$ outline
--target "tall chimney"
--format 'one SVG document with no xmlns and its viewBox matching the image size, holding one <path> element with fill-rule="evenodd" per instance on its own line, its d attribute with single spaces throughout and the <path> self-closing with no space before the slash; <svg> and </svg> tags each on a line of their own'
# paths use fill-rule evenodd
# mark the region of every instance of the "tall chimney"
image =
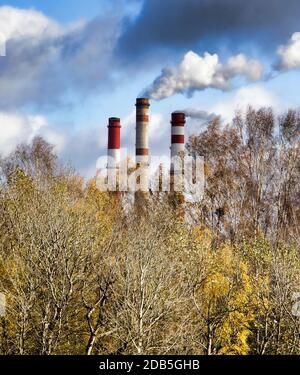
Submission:
<svg viewBox="0 0 300 375">
<path fill-rule="evenodd" d="M 186 121 L 185 114 L 186 113 L 180 112 L 174 112 L 173 114 L 172 112 L 171 129 L 171 158 L 172 158 L 176 156 L 183 156 L 185 151 L 185 144 L 184 129 Z M 171 173 L 174 173 L 174 167 L 172 163 L 171 164 Z"/>
<path fill-rule="evenodd" d="M 109 118 L 108 131 L 108 169 L 113 169 L 118 168 L 120 161 L 120 148 L 121 144 L 120 139 L 121 126 L 120 119 L 115 117 L 111 117 L 113 118 Z"/>
<path fill-rule="evenodd" d="M 145 98 L 137 98 L 136 103 L 136 162 L 138 166 L 141 165 L 148 166 L 149 162 L 149 148 L 148 135 L 149 113 L 149 108 L 150 106 L 149 99 Z"/>
<path fill-rule="evenodd" d="M 139 181 L 140 185 L 140 189 L 143 193 L 147 193 L 149 189 L 149 142 L 148 138 L 149 116 L 149 112 L 150 104 L 148 98 L 137 98 L 136 103 L 136 165 L 139 170 L 139 174 L 140 176 Z M 135 197 L 138 198 L 138 195 Z"/>
</svg>

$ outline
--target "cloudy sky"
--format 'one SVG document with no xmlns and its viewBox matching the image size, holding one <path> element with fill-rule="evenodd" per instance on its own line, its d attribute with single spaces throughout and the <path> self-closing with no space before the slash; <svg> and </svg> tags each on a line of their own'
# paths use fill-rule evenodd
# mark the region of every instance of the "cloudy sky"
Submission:
<svg viewBox="0 0 300 375">
<path fill-rule="evenodd" d="M 190 116 L 187 126 L 187 134 L 200 131 L 214 114 L 221 115 L 224 121 L 230 121 L 236 109 L 245 109 L 249 103 L 254 106 L 273 106 L 278 113 L 290 107 L 299 108 L 300 66 L 300 0 L 254 0 L 247 2 L 242 0 L 11 0 L 0 1 L 0 153 L 7 156 L 19 142 L 28 142 L 36 135 L 41 135 L 54 145 L 61 158 L 85 175 L 94 174 L 97 157 L 105 153 L 108 117 L 117 116 L 122 118 L 122 145 L 132 150 L 134 146 L 134 103 L 137 96 L 146 95 L 152 98 L 150 136 L 151 154 L 167 154 L 169 150 L 169 129 L 170 113 L 175 110 L 186 110 Z"/>
</svg>

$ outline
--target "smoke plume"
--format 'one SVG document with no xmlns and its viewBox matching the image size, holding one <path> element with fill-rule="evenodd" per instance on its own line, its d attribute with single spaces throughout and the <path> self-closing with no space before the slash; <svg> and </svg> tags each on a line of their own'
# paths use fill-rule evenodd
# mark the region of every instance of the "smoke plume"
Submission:
<svg viewBox="0 0 300 375">
<path fill-rule="evenodd" d="M 190 96 L 196 91 L 204 90 L 208 88 L 215 88 L 225 91 L 230 90 L 232 86 L 232 82 L 235 77 L 242 76 L 248 81 L 258 81 L 262 76 L 262 64 L 257 60 L 252 60 L 247 58 L 243 53 L 232 57 L 224 64 L 220 63 L 218 54 L 210 54 L 206 52 L 202 57 L 190 50 L 184 57 L 180 64 L 176 66 L 167 67 L 163 69 L 161 75 L 157 77 L 149 88 L 145 91 L 145 96 L 158 100 L 169 97 L 177 93 L 181 93 Z"/>
<path fill-rule="evenodd" d="M 215 113 L 210 113 L 206 111 L 193 108 L 187 108 L 183 110 L 174 111 L 177 112 L 181 112 L 185 113 L 186 117 L 188 117 L 194 119 L 199 120 L 203 122 L 209 122 L 218 117 Z"/>
</svg>

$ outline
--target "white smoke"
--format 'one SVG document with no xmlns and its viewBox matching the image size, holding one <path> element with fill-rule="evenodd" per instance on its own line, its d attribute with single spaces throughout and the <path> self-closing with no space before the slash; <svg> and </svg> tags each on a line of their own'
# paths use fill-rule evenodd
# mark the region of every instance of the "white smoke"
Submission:
<svg viewBox="0 0 300 375">
<path fill-rule="evenodd" d="M 154 82 L 146 92 L 145 96 L 158 100 L 171 96 L 177 93 L 181 93 L 191 95 L 194 91 L 201 90 L 208 88 L 215 88 L 226 91 L 231 88 L 233 79 L 238 76 L 242 76 L 251 81 L 256 81 L 261 78 L 263 69 L 261 63 L 257 60 L 249 60 L 243 53 L 232 57 L 224 64 L 220 63 L 218 54 L 210 54 L 206 52 L 203 57 L 190 50 L 184 57 L 180 64 L 176 66 L 168 67 L 164 68 L 160 76 L 156 78 Z"/>
<path fill-rule="evenodd" d="M 183 110 L 174 111 L 181 113 L 181 112 L 185 113 L 186 117 L 188 117 L 192 119 L 199 120 L 205 122 L 209 122 L 218 117 L 215 113 L 210 113 L 204 110 L 202 110 L 194 108 L 187 108 Z"/>
<path fill-rule="evenodd" d="M 286 45 L 282 45 L 279 47 L 277 52 L 279 57 L 279 60 L 275 66 L 278 70 L 288 70 L 298 68 L 300 67 L 300 32 L 295 32 L 292 36 Z"/>
</svg>

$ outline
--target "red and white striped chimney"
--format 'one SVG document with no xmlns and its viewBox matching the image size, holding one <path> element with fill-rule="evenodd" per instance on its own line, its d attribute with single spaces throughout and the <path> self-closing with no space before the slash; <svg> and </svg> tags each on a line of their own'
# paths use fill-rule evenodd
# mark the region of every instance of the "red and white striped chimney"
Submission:
<svg viewBox="0 0 300 375">
<path fill-rule="evenodd" d="M 172 112 L 171 129 L 171 159 L 176 156 L 183 156 L 185 151 L 185 135 L 184 137 L 186 119 L 185 117 L 185 113 L 181 112 L 174 112 L 173 114 Z M 174 172 L 173 166 L 171 163 L 171 173 Z"/>
<path fill-rule="evenodd" d="M 137 98 L 136 103 L 136 166 L 138 169 L 137 188 L 136 197 L 137 203 L 140 197 L 148 194 L 149 190 L 149 141 L 148 137 L 149 117 L 149 112 L 150 104 L 148 98 Z M 142 193 L 141 195 L 138 193 Z"/>
<path fill-rule="evenodd" d="M 136 162 L 137 166 L 149 166 L 149 143 L 148 136 L 149 116 L 149 112 L 150 104 L 148 98 L 137 98 L 136 103 Z"/>
<path fill-rule="evenodd" d="M 113 118 L 109 118 L 108 131 L 108 169 L 111 169 L 118 168 L 120 161 L 120 151 L 121 143 L 120 139 L 121 127 L 121 123 L 119 118 L 111 117 Z"/>
</svg>

